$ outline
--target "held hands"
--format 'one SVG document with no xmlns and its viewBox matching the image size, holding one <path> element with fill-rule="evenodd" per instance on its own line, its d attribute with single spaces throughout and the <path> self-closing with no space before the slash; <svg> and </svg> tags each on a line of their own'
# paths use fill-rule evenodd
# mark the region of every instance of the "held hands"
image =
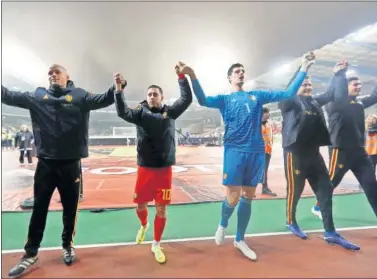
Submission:
<svg viewBox="0 0 377 279">
<path fill-rule="evenodd" d="M 315 52 L 310 52 L 306 54 L 305 54 L 302 60 L 302 65 L 301 63 L 302 70 L 306 71 L 307 72 L 311 66 L 315 63 L 315 59 L 316 57 L 314 53 Z"/>
<path fill-rule="evenodd" d="M 175 67 L 175 70 L 177 75 L 186 75 L 190 76 L 191 79 L 195 79 L 196 77 L 194 71 L 191 67 L 188 66 L 184 63 L 180 61 L 180 63 L 179 61 Z"/>
<path fill-rule="evenodd" d="M 343 61 L 338 62 L 335 66 L 333 70 L 334 74 L 336 74 L 343 70 L 344 70 L 344 72 L 348 70 L 348 68 L 349 64 L 347 60 L 343 60 Z"/>
<path fill-rule="evenodd" d="M 127 82 L 124 78 L 120 73 L 116 73 L 113 75 L 114 81 L 114 83 L 116 88 L 116 92 L 120 92 L 125 86 L 126 88 Z"/>
</svg>

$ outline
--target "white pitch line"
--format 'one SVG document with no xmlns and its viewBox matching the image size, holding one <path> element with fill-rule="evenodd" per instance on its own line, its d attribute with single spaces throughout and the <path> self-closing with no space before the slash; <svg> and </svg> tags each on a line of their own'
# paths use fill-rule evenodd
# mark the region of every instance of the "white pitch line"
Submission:
<svg viewBox="0 0 377 279">
<path fill-rule="evenodd" d="M 102 244 L 80 245 L 74 247 L 77 249 L 99 248 L 104 247 L 112 247 L 127 246 L 136 245 L 136 242 L 125 242 L 121 243 L 108 243 Z M 193 238 L 186 238 L 178 239 L 162 240 L 161 243 L 176 243 L 183 242 L 200 241 L 213 240 L 215 237 L 197 237 Z M 250 234 L 246 234 L 245 237 L 258 237 L 275 236 L 288 235 L 292 232 L 273 232 L 271 233 L 264 233 Z M 340 228 L 336 231 L 347 231 L 362 230 L 377 229 L 377 226 L 365 226 L 363 227 L 352 227 Z M 3 250 L 1 254 L 5 254 L 20 253 L 25 251 L 22 249 L 14 249 L 12 250 Z M 38 251 L 53 251 L 60 250 L 63 248 L 59 247 L 52 247 L 42 248 Z M 319 229 L 315 230 L 307 230 L 304 232 L 309 233 L 314 233 L 323 232 L 323 229 Z M 143 245 L 148 244 L 152 244 L 152 241 L 146 241 L 141 244 Z M 226 238 L 235 238 L 235 235 L 229 235 L 231 236 L 226 236 Z"/>
<path fill-rule="evenodd" d="M 193 201 L 191 202 L 195 202 L 198 200 L 195 198 L 189 193 L 181 186 L 178 186 L 184 194 L 185 194 Z"/>
</svg>

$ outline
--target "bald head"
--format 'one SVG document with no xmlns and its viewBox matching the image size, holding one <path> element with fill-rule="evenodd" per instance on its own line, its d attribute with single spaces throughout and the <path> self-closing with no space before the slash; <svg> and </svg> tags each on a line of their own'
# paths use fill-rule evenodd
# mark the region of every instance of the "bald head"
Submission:
<svg viewBox="0 0 377 279">
<path fill-rule="evenodd" d="M 53 64 L 53 65 L 49 67 L 48 73 L 50 85 L 57 85 L 63 88 L 66 88 L 68 80 L 69 80 L 69 76 L 66 69 L 62 66 L 57 64 Z"/>
</svg>

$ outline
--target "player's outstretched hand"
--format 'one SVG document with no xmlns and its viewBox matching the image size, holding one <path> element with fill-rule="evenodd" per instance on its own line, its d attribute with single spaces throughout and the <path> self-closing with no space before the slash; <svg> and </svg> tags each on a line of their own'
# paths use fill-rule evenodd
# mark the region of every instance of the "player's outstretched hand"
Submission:
<svg viewBox="0 0 377 279">
<path fill-rule="evenodd" d="M 180 61 L 180 62 L 177 63 L 175 67 L 175 70 L 178 76 L 179 74 L 188 75 L 192 78 L 195 76 L 194 71 L 191 67 L 188 66 L 184 63 Z"/>
<path fill-rule="evenodd" d="M 343 70 L 346 71 L 348 70 L 349 64 L 347 60 L 343 60 L 343 61 L 338 62 L 335 66 L 333 70 L 334 74 L 336 74 L 341 71 Z"/>
<path fill-rule="evenodd" d="M 316 56 L 315 56 L 314 52 L 310 52 L 306 54 L 305 54 L 302 60 L 302 68 L 304 71 L 308 71 L 311 66 L 315 63 Z"/>
<path fill-rule="evenodd" d="M 122 75 L 123 74 L 117 73 L 116 73 L 113 75 L 114 79 L 114 83 L 116 87 L 116 91 L 118 92 L 122 90 L 122 88 L 126 87 L 127 83 L 127 82 Z"/>
</svg>

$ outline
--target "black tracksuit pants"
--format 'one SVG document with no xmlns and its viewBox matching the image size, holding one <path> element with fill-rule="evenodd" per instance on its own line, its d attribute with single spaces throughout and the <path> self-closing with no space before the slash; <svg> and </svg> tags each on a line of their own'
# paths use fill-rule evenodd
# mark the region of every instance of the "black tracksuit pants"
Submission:
<svg viewBox="0 0 377 279">
<path fill-rule="evenodd" d="M 30 164 L 32 163 L 32 150 L 28 150 L 22 149 L 20 151 L 20 155 L 19 160 L 20 164 L 24 164 L 24 159 L 25 153 L 26 153 L 29 165 Z"/>
<path fill-rule="evenodd" d="M 296 217 L 296 211 L 298 202 L 303 192 L 306 179 L 308 181 L 316 196 L 320 203 L 320 209 L 322 214 L 324 227 L 325 231 L 330 232 L 336 231 L 335 230 L 332 211 L 332 205 L 333 187 L 332 187 L 329 175 L 328 170 L 318 147 L 312 148 L 300 149 L 284 149 L 284 159 L 285 173 L 287 184 L 287 206 L 286 210 L 287 218 L 287 224 L 297 224 Z"/>
<path fill-rule="evenodd" d="M 370 155 L 370 159 L 371 158 L 374 171 L 376 174 L 377 160 L 377 155 Z"/>
<path fill-rule="evenodd" d="M 370 204 L 376 216 L 377 216 L 377 184 L 375 172 L 373 165 L 369 156 L 366 152 L 364 148 L 354 149 L 347 149 L 331 148 L 330 146 L 329 151 L 330 159 L 329 168 L 329 172 L 334 188 L 335 188 L 339 185 L 347 171 L 351 170 L 354 175 L 363 189 Z"/>
<path fill-rule="evenodd" d="M 67 248 L 71 246 L 73 241 L 77 219 L 81 174 L 80 163 L 80 159 L 66 160 L 54 160 L 39 158 L 34 178 L 34 205 L 29 227 L 25 250 L 28 255 L 37 255 L 44 233 L 49 205 L 53 192 L 57 186 L 60 195 L 63 208 L 63 223 L 62 244 L 63 248 Z"/>
<path fill-rule="evenodd" d="M 81 159 L 79 162 L 80 179 L 80 195 L 83 196 L 83 183 L 82 170 Z"/>
<path fill-rule="evenodd" d="M 271 154 L 266 153 L 265 156 L 265 168 L 264 179 L 263 188 L 267 188 L 268 186 L 268 170 L 271 158 Z"/>
</svg>

